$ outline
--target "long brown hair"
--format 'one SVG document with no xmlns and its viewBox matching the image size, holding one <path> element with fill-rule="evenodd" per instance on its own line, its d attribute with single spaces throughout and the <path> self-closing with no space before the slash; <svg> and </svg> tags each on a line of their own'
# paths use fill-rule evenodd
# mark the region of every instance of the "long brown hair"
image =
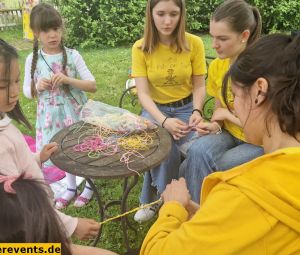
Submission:
<svg viewBox="0 0 300 255">
<path fill-rule="evenodd" d="M 61 226 L 63 226 L 56 214 L 51 204 L 48 195 L 45 190 L 46 188 L 45 184 L 33 179 L 24 179 L 22 176 L 12 183 L 12 187 L 16 192 L 16 194 L 7 193 L 4 189 L 4 184 L 0 183 L 0 224 L 1 228 L 0 235 L 0 242 L 11 242 L 16 243 L 20 242 L 25 243 L 61 243 L 62 255 L 71 255 L 69 240 Z"/>
<path fill-rule="evenodd" d="M 266 94 L 264 103 L 268 103 L 272 114 L 267 114 L 266 121 L 266 128 L 269 132 L 268 123 L 271 123 L 270 118 L 275 115 L 277 117 L 280 129 L 296 139 L 300 131 L 300 42 L 300 35 L 291 36 L 283 34 L 274 34 L 263 37 L 240 54 L 235 62 L 230 68 L 224 79 L 223 84 L 222 93 L 226 103 L 228 105 L 227 91 L 229 78 L 230 80 L 246 90 L 250 89 L 258 78 L 265 78 L 268 82 L 268 90 Z"/>
<path fill-rule="evenodd" d="M 0 79 L 7 80 L 7 92 L 8 90 L 7 97 L 8 95 L 7 100 L 9 100 L 10 72 L 11 68 L 11 64 L 13 60 L 17 60 L 18 58 L 18 54 L 15 48 L 4 41 L 4 40 L 0 39 L 0 61 L 3 65 L 4 69 L 3 71 L 4 77 L 0 77 Z M 20 123 L 24 124 L 26 127 L 31 128 L 31 126 L 29 122 L 24 115 L 20 105 L 19 100 L 13 110 L 7 113 L 8 116 L 13 119 Z"/>
<path fill-rule="evenodd" d="M 243 0 L 227 0 L 217 7 L 210 19 L 216 22 L 222 21 L 226 21 L 230 26 L 232 30 L 238 33 L 241 33 L 247 29 L 251 32 L 249 38 L 247 42 L 247 46 L 251 45 L 254 42 L 260 37 L 262 28 L 262 23 L 261 16 L 259 10 L 255 7 L 250 5 Z"/>
<path fill-rule="evenodd" d="M 54 7 L 49 4 L 45 3 L 40 3 L 33 8 L 30 15 L 30 28 L 36 33 L 42 31 L 46 31 L 50 29 L 63 28 L 63 23 L 62 18 L 58 11 Z M 39 47 L 38 38 L 34 35 L 33 54 L 31 69 L 31 93 L 32 97 L 36 96 L 37 94 L 34 78 L 34 75 L 38 59 L 38 53 Z M 64 44 L 62 39 L 61 44 L 61 48 L 63 55 L 63 72 L 67 73 L 66 72 L 67 59 L 67 55 Z"/>
<path fill-rule="evenodd" d="M 185 4 L 185 0 L 148 0 L 146 10 L 146 20 L 144 30 L 144 39 L 143 43 L 141 47 L 142 51 L 151 54 L 159 42 L 159 37 L 157 29 L 154 22 L 152 13 L 153 9 L 159 2 L 164 1 L 173 1 L 180 9 L 180 18 L 177 26 L 173 33 L 173 40 L 171 46 L 175 48 L 177 52 L 181 52 L 185 50 L 188 51 L 189 49 L 186 41 L 185 34 L 185 23 L 186 15 Z"/>
</svg>

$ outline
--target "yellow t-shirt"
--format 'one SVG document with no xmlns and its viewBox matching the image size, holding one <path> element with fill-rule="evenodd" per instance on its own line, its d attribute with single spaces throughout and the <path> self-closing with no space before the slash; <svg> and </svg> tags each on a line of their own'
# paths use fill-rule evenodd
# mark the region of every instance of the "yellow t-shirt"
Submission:
<svg viewBox="0 0 300 255">
<path fill-rule="evenodd" d="M 271 255 L 300 254 L 300 204 L 299 200 L 300 196 L 299 182 L 300 176 L 300 147 L 282 149 L 263 156 L 227 171 L 216 172 L 206 177 L 202 186 L 201 207 L 190 220 L 187 210 L 176 201 L 165 202 L 159 212 L 159 216 L 156 222 L 152 225 L 145 238 L 140 253 L 142 255 L 175 255 L 190 254 L 213 255 Z"/>
<path fill-rule="evenodd" d="M 163 44 L 159 43 L 157 47 L 152 54 L 148 54 L 142 51 L 139 47 L 142 45 L 143 39 L 138 40 L 133 46 L 132 51 L 132 77 L 147 77 L 149 82 L 149 87 L 152 99 L 156 102 L 163 104 L 177 101 L 188 96 L 192 93 L 192 75 L 203 75 L 206 73 L 205 54 L 203 42 L 199 37 L 188 33 L 186 33 L 186 39 L 190 50 L 177 53 L 170 47 Z"/>
<path fill-rule="evenodd" d="M 218 59 L 213 60 L 209 66 L 207 85 L 206 89 L 208 94 L 220 100 L 222 107 L 226 108 L 226 105 L 223 99 L 222 94 L 222 85 L 223 79 L 230 66 L 230 60 L 228 59 L 223 59 L 216 58 Z M 235 137 L 241 140 L 245 141 L 245 137 L 242 128 L 227 120 L 225 120 L 224 123 L 224 128 Z M 233 96 L 231 90 L 231 86 L 229 86 L 228 95 L 228 99 L 231 107 L 233 107 Z"/>
</svg>

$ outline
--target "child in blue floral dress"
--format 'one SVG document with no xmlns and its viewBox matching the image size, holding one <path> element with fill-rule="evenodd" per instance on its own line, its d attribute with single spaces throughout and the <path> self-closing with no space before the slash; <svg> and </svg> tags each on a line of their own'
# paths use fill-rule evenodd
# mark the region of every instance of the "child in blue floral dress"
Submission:
<svg viewBox="0 0 300 255">
<path fill-rule="evenodd" d="M 36 130 L 36 145 L 38 152 L 60 130 L 71 125 L 79 120 L 79 114 L 81 107 L 87 100 L 85 92 L 96 92 L 96 82 L 78 51 L 66 48 L 63 43 L 62 37 L 63 31 L 63 23 L 60 15 L 55 8 L 48 4 L 42 3 L 34 7 L 31 13 L 30 20 L 30 26 L 34 34 L 34 41 L 33 52 L 27 57 L 25 65 L 25 74 L 23 91 L 26 97 L 31 98 L 37 97 L 38 101 L 37 107 Z M 56 206 L 58 209 L 65 208 L 76 195 L 76 176 L 66 173 L 67 185 L 67 189 L 61 198 L 56 199 Z M 94 193 L 87 182 L 85 189 L 76 199 L 74 205 L 80 207 L 88 203 Z M 48 160 L 43 167 L 51 167 L 52 163 Z M 39 41 L 41 44 L 41 49 L 39 49 Z"/>
</svg>

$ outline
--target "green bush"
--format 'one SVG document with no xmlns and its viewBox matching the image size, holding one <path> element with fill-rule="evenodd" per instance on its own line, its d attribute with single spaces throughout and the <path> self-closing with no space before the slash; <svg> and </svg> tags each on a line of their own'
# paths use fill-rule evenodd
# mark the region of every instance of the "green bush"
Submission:
<svg viewBox="0 0 300 255">
<path fill-rule="evenodd" d="M 65 20 L 66 26 L 68 33 L 67 41 L 70 46 L 92 47 L 107 46 L 112 47 L 118 45 L 130 44 L 142 36 L 144 23 L 145 9 L 147 0 L 66 0 L 53 0 L 58 6 Z M 262 15 L 263 21 L 263 32 L 266 33 L 277 31 L 290 31 L 299 29 L 300 11 L 300 0 L 267 0 L 249 0 L 249 3 L 258 7 Z M 187 30 L 194 33 L 207 32 L 209 28 L 209 19 L 214 9 L 224 0 L 186 0 L 187 12 Z"/>
<path fill-rule="evenodd" d="M 68 45 L 72 46 L 79 45 L 83 47 L 112 46 L 131 43 L 142 36 L 144 21 L 144 17 L 146 1 L 142 0 L 127 0 L 123 1 L 115 0 L 91 0 L 87 1 L 83 0 L 73 0 L 71 1 L 61 1 L 59 7 L 65 20 L 68 36 L 67 35 Z"/>
<path fill-rule="evenodd" d="M 249 0 L 248 3 L 255 6 L 259 9 L 262 16 L 263 28 L 263 33 L 267 34 L 268 33 L 278 31 L 285 31 L 300 30 L 300 0 Z M 207 32 L 209 28 L 209 20 L 212 13 L 215 9 L 223 0 L 186 0 L 187 10 L 187 27 L 189 31 L 196 32 Z"/>
<path fill-rule="evenodd" d="M 260 11 L 262 16 L 263 24 L 263 33 L 267 33 L 279 31 L 285 31 L 300 30 L 300 0 L 267 0 L 269 1 L 261 0 L 251 0 L 250 3 L 256 6 Z"/>
<path fill-rule="evenodd" d="M 209 29 L 209 21 L 212 13 L 215 9 L 223 0 L 209 0 L 211 1 L 205 0 L 186 0 L 187 18 L 187 30 L 193 32 L 207 32 Z"/>
</svg>

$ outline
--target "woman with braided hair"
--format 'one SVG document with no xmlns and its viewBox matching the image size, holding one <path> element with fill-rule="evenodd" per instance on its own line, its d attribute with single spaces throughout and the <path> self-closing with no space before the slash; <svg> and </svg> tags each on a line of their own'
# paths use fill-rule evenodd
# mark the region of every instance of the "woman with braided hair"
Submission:
<svg viewBox="0 0 300 255">
<path fill-rule="evenodd" d="M 63 128 L 67 127 L 78 121 L 79 113 L 81 106 L 88 100 L 84 92 L 96 92 L 96 83 L 94 78 L 88 69 L 81 55 L 75 49 L 69 49 L 64 46 L 62 37 L 63 31 L 63 25 L 62 18 L 56 9 L 52 6 L 43 2 L 33 8 L 30 17 L 30 26 L 34 34 L 34 41 L 33 52 L 27 57 L 25 65 L 25 74 L 23 91 L 26 97 L 31 98 L 36 96 L 38 100 L 37 109 L 36 132 L 36 145 L 38 152 L 46 144 L 48 144 L 51 137 Z M 67 173 L 67 189 L 61 198 L 57 198 L 56 205 L 58 209 L 65 208 L 76 195 L 76 181 L 75 176 Z M 84 190 L 77 198 L 74 205 L 80 207 L 88 203 L 91 198 L 93 193 L 90 186 L 87 183 Z M 43 167 L 52 167 L 52 163 L 48 160 Z M 42 45 L 39 49 L 39 41 Z"/>
</svg>

